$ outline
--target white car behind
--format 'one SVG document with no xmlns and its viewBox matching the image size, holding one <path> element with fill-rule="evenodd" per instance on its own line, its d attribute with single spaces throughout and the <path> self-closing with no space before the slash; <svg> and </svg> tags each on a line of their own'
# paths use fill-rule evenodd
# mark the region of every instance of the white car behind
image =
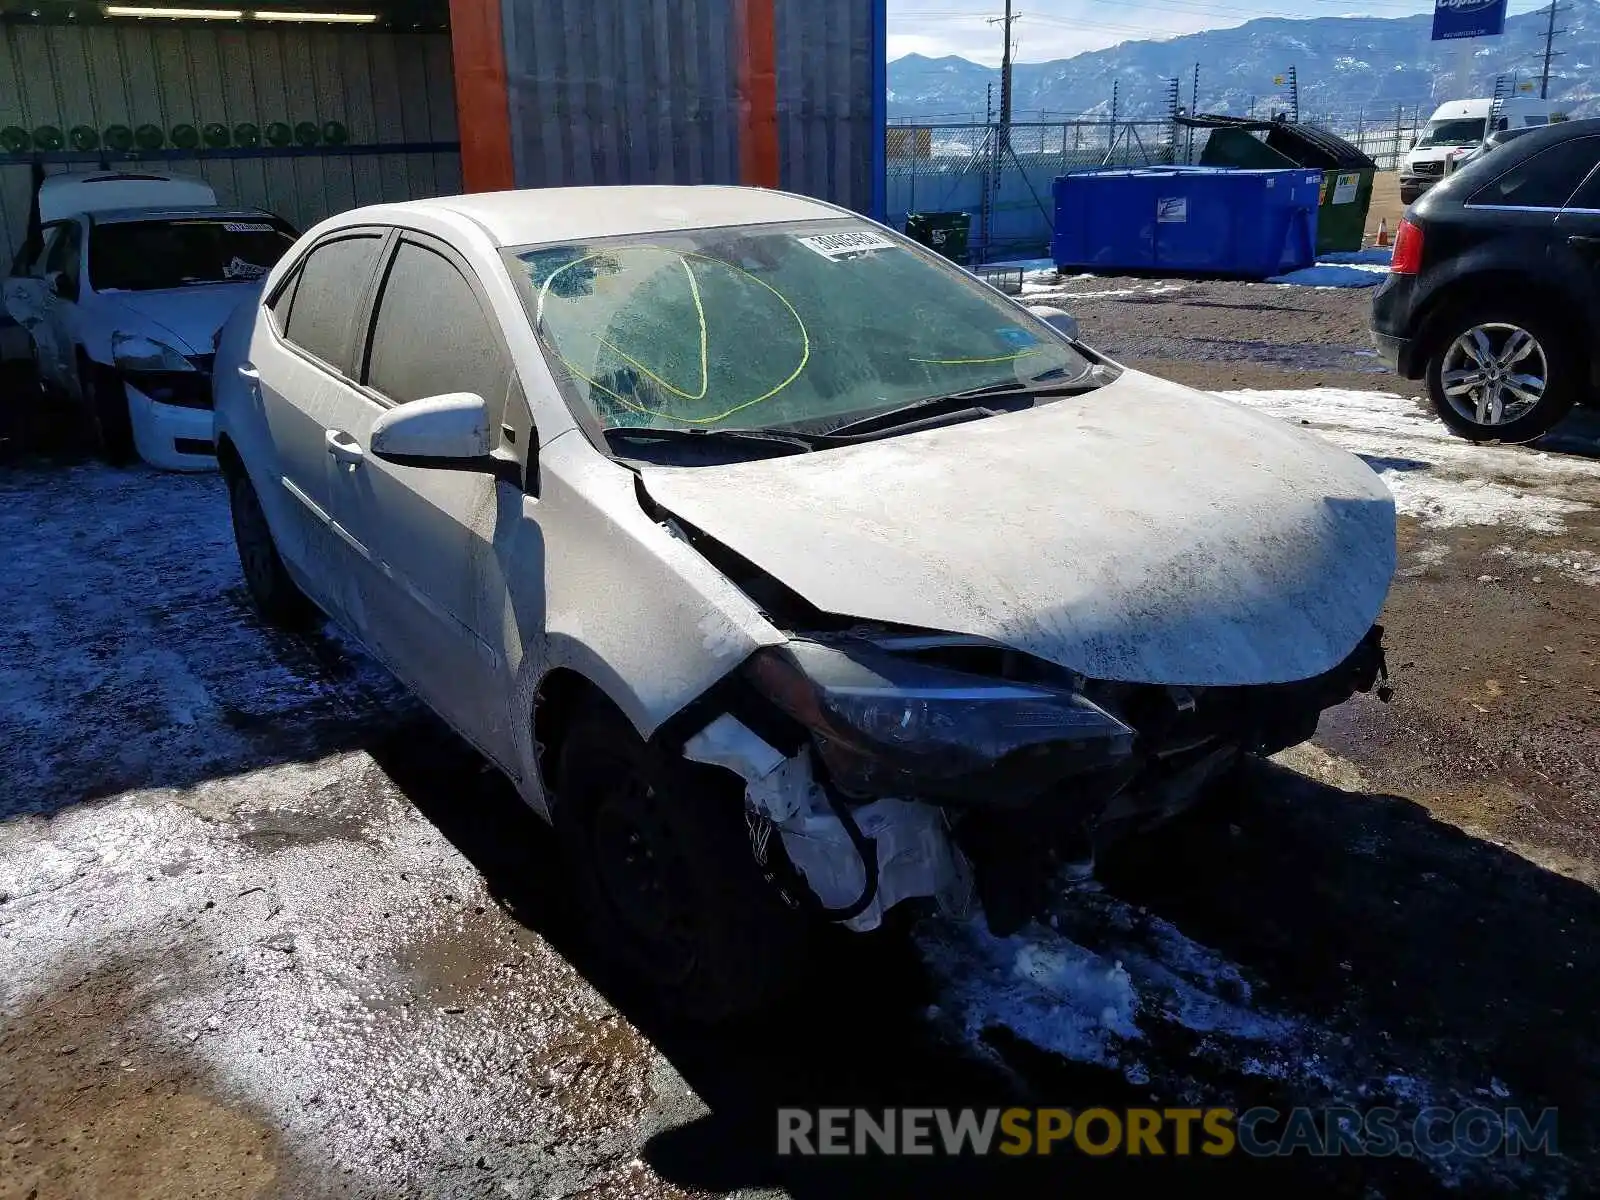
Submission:
<svg viewBox="0 0 1600 1200">
<path fill-rule="evenodd" d="M 1322 710 L 1374 685 L 1383 670 L 1379 615 L 1396 562 L 1393 498 L 1367 465 L 1309 434 L 1220 399 L 1121 368 L 1021 305 L 891 231 L 821 202 L 758 189 L 642 187 L 499 193 L 354 210 L 311 229 L 225 329 L 217 358 L 216 432 L 246 583 L 265 616 L 292 626 L 320 608 L 346 628 L 514 781 L 529 804 L 556 823 L 599 944 L 683 1011 L 708 1019 L 760 1004 L 801 971 L 810 930 L 825 922 L 869 930 L 903 902 L 964 911 L 975 893 L 993 930 L 1013 931 L 1042 907 L 1063 871 L 1082 876 L 1111 839 L 1179 811 L 1224 777 L 1242 753 L 1269 753 L 1310 736 Z"/>
<path fill-rule="evenodd" d="M 211 429 L 211 367 L 216 335 L 236 305 L 255 296 L 265 275 L 294 241 L 296 231 L 279 218 L 262 210 L 219 206 L 208 184 L 175 175 L 106 173 L 48 176 L 39 189 L 39 231 L 22 252 L 3 290 L 6 311 L 27 332 L 37 377 L 50 397 L 80 403 L 104 458 L 121 463 L 136 454 L 154 466 L 178 470 L 215 468 Z"/>
</svg>

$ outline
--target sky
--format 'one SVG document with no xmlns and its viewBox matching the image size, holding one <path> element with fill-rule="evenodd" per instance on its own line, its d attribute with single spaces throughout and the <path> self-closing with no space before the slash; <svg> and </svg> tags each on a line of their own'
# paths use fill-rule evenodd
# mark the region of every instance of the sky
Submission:
<svg viewBox="0 0 1600 1200">
<path fill-rule="evenodd" d="M 1014 10 L 1022 14 L 1013 27 L 1018 61 L 1035 62 L 1056 59 L 1130 40 L 1171 37 L 1207 29 L 1234 26 L 1257 17 L 1307 17 L 1359 15 L 1397 17 L 1433 10 L 1432 0 L 1015 0 Z M 888 0 L 890 59 L 917 52 L 934 58 L 952 53 L 991 66 L 999 63 L 1002 48 L 999 28 L 985 22 L 1003 12 L 1004 0 Z M 1510 0 L 1509 13 L 1516 14 L 1547 6 L 1536 0 Z"/>
</svg>

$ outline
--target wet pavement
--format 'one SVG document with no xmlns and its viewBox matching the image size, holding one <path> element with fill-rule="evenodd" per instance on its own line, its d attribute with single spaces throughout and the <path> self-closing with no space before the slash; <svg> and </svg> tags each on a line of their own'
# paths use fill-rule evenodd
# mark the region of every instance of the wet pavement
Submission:
<svg viewBox="0 0 1600 1200">
<path fill-rule="evenodd" d="M 1254 771 L 1230 808 L 1184 819 L 1104 861 L 1098 890 L 1063 894 L 1049 923 L 997 940 L 976 924 L 925 922 L 911 937 L 842 940 L 791 1006 L 715 1034 L 669 1022 L 603 972 L 577 937 L 552 837 L 503 782 L 341 636 L 289 638 L 259 626 L 244 601 L 219 480 L 102 468 L 59 455 L 0 466 L 0 1116 L 0 1200 L 136 1196 L 317 1197 L 1031 1194 L 1220 1185 L 1245 1195 L 1581 1195 L 1599 1182 L 1600 1023 L 1587 1000 L 1600 984 L 1600 819 L 1599 467 L 1585 456 L 1455 444 L 1403 400 L 1361 400 L 1349 388 L 1406 391 L 1398 381 L 1295 373 L 1244 344 L 1261 340 L 1259 314 L 1230 317 L 1239 357 L 1172 365 L 1185 382 L 1257 389 L 1242 398 L 1369 456 L 1402 496 L 1402 568 L 1387 613 L 1395 703 L 1362 697 L 1326 719 L 1316 741 Z M 802 1159 L 773 1154 L 777 1107 L 1000 1106 L 1015 1103 L 1087 1107 L 1277 1104 L 1559 1108 L 1561 1156 L 1507 1159 L 1309 1158 Z M 1088 338 L 1126 336 L 1152 305 L 1078 309 Z"/>
</svg>

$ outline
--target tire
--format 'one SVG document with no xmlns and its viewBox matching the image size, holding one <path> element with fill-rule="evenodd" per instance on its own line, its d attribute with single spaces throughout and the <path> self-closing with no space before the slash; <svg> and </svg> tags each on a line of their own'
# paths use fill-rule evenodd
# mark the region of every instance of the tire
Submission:
<svg viewBox="0 0 1600 1200">
<path fill-rule="evenodd" d="M 1400 190 L 1400 198 L 1403 204 L 1408 206 L 1414 203 L 1424 194 L 1423 189 L 1417 188 L 1408 188 L 1402 187 Z"/>
<path fill-rule="evenodd" d="M 1551 317 L 1542 307 L 1515 299 L 1472 301 L 1435 320 L 1425 378 L 1437 414 L 1456 434 L 1475 442 L 1523 443 L 1543 435 L 1565 417 L 1584 390 L 1589 371 L 1580 339 L 1563 323 Z"/>
<path fill-rule="evenodd" d="M 256 492 L 246 472 L 241 468 L 226 472 L 235 540 L 246 585 L 254 607 L 266 623 L 291 631 L 303 630 L 311 624 L 317 614 L 315 608 L 287 572 L 277 549 Z"/>
<path fill-rule="evenodd" d="M 572 874 L 584 923 L 598 953 L 633 982 L 646 988 L 672 1015 L 708 1025 L 748 1014 L 777 1002 L 799 981 L 812 948 L 810 920 L 786 907 L 760 874 L 751 849 L 739 782 L 725 771 L 682 761 L 661 764 L 624 718 L 608 705 L 595 700 L 576 716 L 560 749 L 555 825 Z"/>
<path fill-rule="evenodd" d="M 78 365 L 84 403 L 91 421 L 95 436 L 96 450 L 100 458 L 111 466 L 124 466 L 134 460 L 136 453 L 130 411 L 125 387 L 114 372 L 80 355 Z"/>
</svg>

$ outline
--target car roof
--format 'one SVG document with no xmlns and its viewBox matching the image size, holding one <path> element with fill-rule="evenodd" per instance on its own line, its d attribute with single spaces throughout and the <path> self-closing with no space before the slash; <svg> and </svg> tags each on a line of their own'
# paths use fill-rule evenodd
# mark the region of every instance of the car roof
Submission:
<svg viewBox="0 0 1600 1200">
<path fill-rule="evenodd" d="M 447 212 L 470 219 L 483 228 L 498 245 L 506 246 L 695 229 L 836 218 L 854 215 L 822 201 L 769 189 L 716 186 L 641 185 L 534 189 L 427 199 L 354 210 L 341 215 L 340 225 L 400 221 L 406 212 Z"/>
<path fill-rule="evenodd" d="M 37 189 L 38 210 L 42 220 L 49 221 L 80 213 L 124 208 L 181 205 L 216 205 L 216 193 L 205 180 L 170 172 L 132 168 L 60 173 L 43 177 Z"/>
<path fill-rule="evenodd" d="M 90 215 L 96 225 L 128 222 L 174 220 L 202 218 L 235 218 L 258 221 L 264 218 L 277 220 L 273 213 L 261 209 L 223 206 L 200 206 L 196 205 L 153 208 L 126 208 L 94 211 Z"/>
</svg>

